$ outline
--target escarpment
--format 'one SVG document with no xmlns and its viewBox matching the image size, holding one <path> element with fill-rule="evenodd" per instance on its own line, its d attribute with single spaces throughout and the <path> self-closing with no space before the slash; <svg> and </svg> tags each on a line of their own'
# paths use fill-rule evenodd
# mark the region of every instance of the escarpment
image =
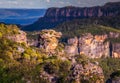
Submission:
<svg viewBox="0 0 120 83">
<path fill-rule="evenodd" d="M 119 41 L 120 33 L 116 32 L 110 32 L 107 34 L 100 34 L 102 35 L 98 34 L 94 35 L 90 33 L 88 33 L 82 34 L 82 35 L 78 37 L 70 38 L 67 40 L 67 44 L 65 46 L 63 50 L 65 50 L 63 51 L 69 55 L 67 56 L 71 56 L 71 57 L 78 54 L 83 55 L 85 55 L 89 57 L 90 58 L 104 58 L 109 57 L 116 58 L 120 58 L 120 45 Z M 62 35 L 62 33 L 61 32 L 57 32 L 54 30 L 42 30 L 39 34 L 38 42 L 37 47 L 44 49 L 45 49 L 46 52 L 51 53 L 55 53 L 55 51 L 58 46 L 59 39 Z"/>
<path fill-rule="evenodd" d="M 10 73 L 5 74 L 7 75 L 11 75 L 11 71 L 18 75 L 22 76 L 20 79 L 20 83 L 22 79 L 23 82 L 37 82 L 48 83 L 46 82 L 53 83 L 104 83 L 106 73 L 104 68 L 108 67 L 106 68 L 112 69 L 111 66 L 117 68 L 113 65 L 115 61 L 116 62 L 114 58 L 118 58 L 120 57 L 119 52 L 119 47 L 120 43 L 119 41 L 120 35 L 119 31 L 113 30 L 111 31 L 111 27 L 106 29 L 105 27 L 100 27 L 97 33 L 92 33 L 94 29 L 92 27 L 91 33 L 80 31 L 82 32 L 81 36 L 79 33 L 79 37 L 72 38 L 68 38 L 68 42 L 63 44 L 63 42 L 59 42 L 59 38 L 61 38 L 62 34 L 64 37 L 64 31 L 61 32 L 50 29 L 43 30 L 39 32 L 33 33 L 38 35 L 38 42 L 36 39 L 37 46 L 27 46 L 22 43 L 26 43 L 26 33 L 12 26 L 14 28 L 12 29 L 3 24 L 1 25 L 0 26 L 0 54 L 0 62 L 3 63 L 2 61 L 6 61 L 7 64 L 5 66 L 9 65 L 8 66 L 3 72 L 9 71 Z M 110 78 L 110 81 L 115 82 L 119 82 L 119 77 L 115 80 L 114 78 Z M 99 33 L 101 28 L 105 28 L 103 31 L 107 33 Z M 89 59 L 91 58 L 102 58 L 103 61 L 100 61 L 97 59 Z M 113 57 L 108 59 L 106 63 L 104 60 L 108 58 L 103 57 Z M 112 62 L 108 61 L 111 59 L 114 61 Z M 1 63 L 0 67 L 4 67 Z M 110 67 L 109 68 L 106 64 L 110 65 Z M 100 64 L 104 61 L 103 65 Z M 12 77 L 8 77 L 11 78 L 14 76 L 12 73 Z M 1 78 L 5 78 L 2 75 Z M 9 58 L 10 62 L 7 61 Z M 109 28 L 110 29 L 110 31 L 108 31 Z M 13 67 L 9 66 L 13 65 Z M 110 71 L 110 73 L 112 72 L 114 71 Z M 24 76 L 22 75 L 24 72 Z M 111 63 L 113 64 L 110 64 L 107 63 Z M 74 32 L 73 29 L 72 32 Z M 72 36 L 72 34 L 69 35 Z M 5 48 L 7 49 L 2 49 Z M 9 81 L 12 82 L 14 81 Z"/>
<path fill-rule="evenodd" d="M 44 29 L 48 28 L 47 29 L 55 27 L 60 24 L 64 22 L 69 21 L 76 19 L 94 18 L 98 18 L 95 20 L 99 20 L 98 23 L 102 21 L 102 24 L 104 24 L 104 20 L 101 20 L 106 17 L 107 17 L 109 18 L 105 18 L 108 20 L 108 23 L 110 18 L 109 17 L 114 17 L 118 16 L 119 18 L 120 12 L 120 2 L 110 2 L 112 3 L 108 3 L 103 6 L 87 7 L 75 7 L 71 6 L 60 8 L 49 8 L 46 12 L 44 16 L 44 17 L 39 18 L 37 21 L 30 25 L 23 27 L 23 30 L 31 31 L 34 30 L 40 30 Z M 115 23 L 117 21 L 110 21 Z M 101 17 L 103 17 L 102 19 L 98 19 Z M 111 19 L 114 20 L 113 18 Z"/>
<path fill-rule="evenodd" d="M 54 20 L 51 20 L 55 22 L 56 21 L 60 21 L 61 20 L 62 21 L 61 17 L 62 18 L 66 18 L 63 20 L 69 20 L 75 18 L 84 18 L 95 17 L 108 16 L 112 16 L 119 15 L 120 12 L 118 7 L 120 7 L 120 3 L 108 3 L 103 6 L 88 7 L 85 7 L 83 8 L 70 6 L 61 8 L 49 8 L 46 13 L 45 16 L 47 18 L 54 18 Z"/>
<path fill-rule="evenodd" d="M 81 35 L 78 39 L 77 37 L 68 39 L 68 44 L 65 48 L 65 50 L 68 54 L 72 55 L 81 54 L 86 55 L 91 58 L 100 58 L 105 57 L 103 58 L 108 57 L 119 58 L 120 56 L 120 43 L 116 42 L 112 42 L 112 40 L 107 41 L 108 38 L 113 38 L 113 40 L 120 37 L 120 34 L 116 33 L 110 32 L 110 34 L 106 35 L 108 34 L 100 35 L 92 35 L 91 33 L 87 33 L 82 36 Z"/>
</svg>

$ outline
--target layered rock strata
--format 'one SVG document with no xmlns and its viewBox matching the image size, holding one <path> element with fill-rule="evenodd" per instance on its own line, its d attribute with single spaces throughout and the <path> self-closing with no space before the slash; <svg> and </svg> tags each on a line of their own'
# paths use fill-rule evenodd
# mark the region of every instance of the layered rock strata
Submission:
<svg viewBox="0 0 120 83">
<path fill-rule="evenodd" d="M 120 58 L 120 43 L 112 42 L 113 41 L 107 39 L 111 38 L 110 39 L 112 38 L 115 39 L 120 37 L 120 34 L 119 33 L 115 33 L 111 32 L 109 34 L 99 35 L 93 35 L 89 33 L 87 33 L 78 38 L 77 37 L 68 39 L 68 42 L 65 48 L 66 53 L 70 55 L 72 55 L 81 54 L 86 55 L 91 58 L 98 58 L 107 57 Z"/>
</svg>

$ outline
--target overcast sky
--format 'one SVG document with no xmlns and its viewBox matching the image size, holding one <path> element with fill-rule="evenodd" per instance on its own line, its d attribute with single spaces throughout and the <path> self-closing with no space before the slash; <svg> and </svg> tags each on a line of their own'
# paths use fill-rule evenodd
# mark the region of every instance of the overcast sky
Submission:
<svg viewBox="0 0 120 83">
<path fill-rule="evenodd" d="M 71 6 L 72 4 L 72 6 L 87 7 L 91 6 L 102 5 L 107 2 L 115 2 L 120 1 L 120 0 L 0 0 L 0 8 L 43 8 L 54 7 L 58 7 Z"/>
</svg>

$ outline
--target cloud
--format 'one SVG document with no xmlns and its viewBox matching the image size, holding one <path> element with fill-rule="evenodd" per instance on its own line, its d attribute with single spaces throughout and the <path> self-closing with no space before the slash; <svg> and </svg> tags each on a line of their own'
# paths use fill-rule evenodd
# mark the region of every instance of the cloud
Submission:
<svg viewBox="0 0 120 83">
<path fill-rule="evenodd" d="M 14 4 L 16 5 L 20 3 L 17 1 L 9 1 L 5 3 L 11 4 L 15 5 Z"/>
<path fill-rule="evenodd" d="M 58 2 L 61 4 L 64 4 L 64 2 L 62 1 Z"/>
<path fill-rule="evenodd" d="M 51 1 L 49 0 L 45 0 L 49 3 Z"/>
<path fill-rule="evenodd" d="M 73 6 L 84 7 L 88 6 L 87 7 L 99 5 L 102 5 L 108 2 L 113 2 L 120 1 L 120 0 L 0 0 L 0 8 L 41 8 L 56 7 L 62 7 L 72 5 Z"/>
</svg>

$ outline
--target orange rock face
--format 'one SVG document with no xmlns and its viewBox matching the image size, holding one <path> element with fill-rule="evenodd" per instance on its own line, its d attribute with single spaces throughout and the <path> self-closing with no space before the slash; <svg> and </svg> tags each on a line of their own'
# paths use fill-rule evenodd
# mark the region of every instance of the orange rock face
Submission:
<svg viewBox="0 0 120 83">
<path fill-rule="evenodd" d="M 104 42 L 105 40 L 106 38 L 107 40 L 107 35 L 95 35 L 95 39 L 100 42 Z"/>
<path fill-rule="evenodd" d="M 113 50 L 112 48 L 113 51 L 112 52 L 112 57 L 115 58 L 120 58 L 120 43 L 116 43 L 112 45 Z"/>
<path fill-rule="evenodd" d="M 88 33 L 87 33 L 85 34 L 81 37 L 79 39 L 79 43 L 78 48 L 80 49 L 79 52 L 81 54 L 83 54 L 91 58 L 95 58 L 108 57 L 109 55 L 109 42 L 105 42 L 104 44 L 105 39 L 106 41 L 107 35 L 97 35 L 93 36 L 92 34 Z"/>
<path fill-rule="evenodd" d="M 68 44 L 65 49 L 68 54 L 70 55 L 70 54 L 74 55 L 79 54 L 83 54 L 91 58 L 96 58 L 107 57 L 120 58 L 120 43 L 112 43 L 111 44 L 112 40 L 107 40 L 110 38 L 114 39 L 115 37 L 115 39 L 120 37 L 120 33 L 110 32 L 108 33 L 110 34 L 97 35 L 93 35 L 90 33 L 83 34 L 83 35 L 79 37 L 81 38 L 76 38 L 78 37 L 68 39 Z"/>
<path fill-rule="evenodd" d="M 59 39 L 62 35 L 62 33 L 61 32 L 57 32 L 53 30 L 43 30 L 40 32 L 39 39 L 39 47 L 43 48 L 47 51 L 45 52 L 53 52 L 56 48 L 58 45 L 58 37 Z"/>
</svg>

